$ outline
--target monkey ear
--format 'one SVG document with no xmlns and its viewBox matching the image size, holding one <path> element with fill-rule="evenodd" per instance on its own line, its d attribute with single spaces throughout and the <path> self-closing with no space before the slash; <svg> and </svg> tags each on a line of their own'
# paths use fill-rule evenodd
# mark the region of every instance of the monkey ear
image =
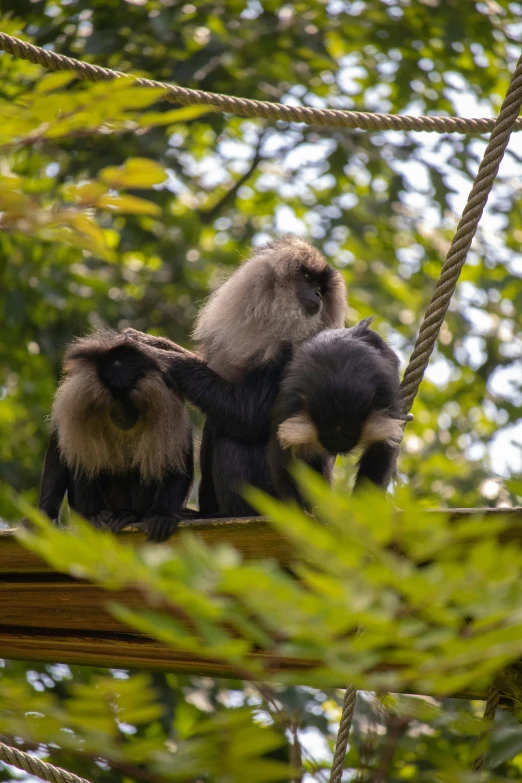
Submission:
<svg viewBox="0 0 522 783">
<path fill-rule="evenodd" d="M 363 331 L 363 329 L 368 330 L 372 323 L 373 323 L 374 317 L 375 316 L 368 316 L 360 322 L 357 326 L 359 326 Z"/>
</svg>

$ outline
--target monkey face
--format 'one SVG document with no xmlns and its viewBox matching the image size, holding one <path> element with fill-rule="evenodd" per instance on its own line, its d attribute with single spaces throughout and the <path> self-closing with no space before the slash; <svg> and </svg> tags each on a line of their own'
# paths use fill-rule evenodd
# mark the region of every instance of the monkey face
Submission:
<svg viewBox="0 0 522 783">
<path fill-rule="evenodd" d="M 346 454 L 352 451 L 358 444 L 361 439 L 362 428 L 366 417 L 366 410 L 361 410 L 360 406 L 343 406 L 324 406 L 319 410 L 311 411 L 310 415 L 315 425 L 319 442 L 326 451 L 335 454 Z"/>
<path fill-rule="evenodd" d="M 119 430 L 127 432 L 135 428 L 143 417 L 147 407 L 147 400 L 143 394 L 138 392 L 140 380 L 147 375 L 156 378 L 158 384 L 162 384 L 164 379 L 152 357 L 129 343 L 122 343 L 109 350 L 103 351 L 90 357 L 102 386 L 110 393 L 110 398 L 107 402 L 107 411 L 110 422 Z"/>
<path fill-rule="evenodd" d="M 127 341 L 123 342 L 119 336 L 112 338 L 112 346 L 107 346 L 108 335 L 103 335 L 99 338 L 87 338 L 76 342 L 69 351 L 66 360 L 67 384 L 83 380 L 86 385 L 89 378 L 89 389 L 90 401 L 83 406 L 85 419 L 101 423 L 105 421 L 122 432 L 134 431 L 147 414 L 149 399 L 142 389 L 142 380 L 146 377 L 155 382 L 159 395 L 161 395 L 160 387 L 167 385 L 166 378 L 150 354 Z"/>
<path fill-rule="evenodd" d="M 60 454 L 72 472 L 95 476 L 102 471 L 118 474 L 137 469 L 144 480 L 160 479 L 170 468 L 183 471 L 191 437 L 191 426 L 182 400 L 160 363 L 146 347 L 134 345 L 117 334 L 106 330 L 76 339 L 67 351 L 64 364 L 65 375 L 54 398 L 51 421 L 57 433 Z"/>
<path fill-rule="evenodd" d="M 110 350 L 92 356 L 91 359 L 96 368 L 101 382 L 108 389 L 116 399 L 125 398 L 137 385 L 139 380 L 149 372 L 157 371 L 157 366 L 151 357 L 142 352 L 131 344 L 121 344 Z"/>
<path fill-rule="evenodd" d="M 327 451 L 334 454 L 347 454 L 357 447 L 380 441 L 400 440 L 402 429 L 402 422 L 396 420 L 393 413 L 394 408 L 396 383 L 391 383 L 386 371 L 381 372 L 379 366 L 370 367 L 348 362 L 345 364 L 341 361 L 337 367 L 330 366 L 329 371 L 321 375 L 320 368 L 316 368 L 315 376 L 303 397 L 303 403 L 310 419 L 314 425 L 319 444 Z M 363 356 L 367 351 L 363 347 Z"/>
<path fill-rule="evenodd" d="M 329 268 L 319 271 L 311 269 L 304 265 L 300 267 L 295 284 L 296 296 L 301 307 L 307 316 L 313 316 L 318 315 L 321 311 L 323 303 L 323 298 L 327 291 L 328 286 Z"/>
</svg>

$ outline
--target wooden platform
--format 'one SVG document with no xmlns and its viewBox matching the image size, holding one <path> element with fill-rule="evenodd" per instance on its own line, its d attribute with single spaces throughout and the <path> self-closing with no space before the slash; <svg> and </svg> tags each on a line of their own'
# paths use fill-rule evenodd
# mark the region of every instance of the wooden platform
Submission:
<svg viewBox="0 0 522 783">
<path fill-rule="evenodd" d="M 84 664 L 96 666 L 170 671 L 232 677 L 235 670 L 219 661 L 214 662 L 175 651 L 145 636 L 134 633 L 116 620 L 106 611 L 107 593 L 98 587 L 55 571 L 35 554 L 23 548 L 10 531 L 0 531 L 0 657 L 15 659 Z M 288 564 L 292 558 L 289 546 L 267 523 L 259 519 L 236 519 L 232 520 L 202 520 L 189 522 L 191 532 L 197 532 L 207 544 L 232 543 L 247 559 L 267 555 L 275 558 L 282 564 Z M 120 534 L 125 543 L 144 544 L 143 533 L 126 531 Z M 290 662 L 267 655 L 275 671 L 287 669 Z M 140 596 L 125 592 L 125 603 L 130 606 L 141 606 Z M 175 546 L 175 538 L 160 546 Z M 111 593 L 111 598 L 118 599 L 118 593 Z M 308 667 L 303 661 L 303 671 Z"/>
<path fill-rule="evenodd" d="M 219 661 L 195 658 L 193 654 L 173 650 L 145 636 L 133 632 L 113 618 L 105 609 L 108 594 L 94 585 L 55 571 L 37 556 L 23 548 L 9 531 L 0 531 L 0 657 L 108 667 L 172 671 L 213 676 L 234 676 L 234 669 Z M 203 520 L 186 523 L 210 545 L 231 543 L 247 558 L 272 557 L 285 566 L 292 561 L 290 545 L 263 519 L 248 518 L 229 520 Z M 513 525 L 507 536 L 512 539 L 522 539 L 522 508 L 495 510 L 455 510 L 452 515 L 456 521 L 472 513 L 507 514 L 513 517 Z M 292 670 L 303 672 L 302 683 L 306 684 L 307 661 L 301 664 L 263 653 L 268 668 L 274 673 Z M 144 542 L 143 533 L 125 532 L 120 535 L 126 543 L 139 544 Z M 140 596 L 125 592 L 125 602 L 132 606 L 140 606 Z M 469 698 L 483 698 L 484 693 L 460 694 Z M 162 546 L 176 546 L 175 537 Z"/>
</svg>

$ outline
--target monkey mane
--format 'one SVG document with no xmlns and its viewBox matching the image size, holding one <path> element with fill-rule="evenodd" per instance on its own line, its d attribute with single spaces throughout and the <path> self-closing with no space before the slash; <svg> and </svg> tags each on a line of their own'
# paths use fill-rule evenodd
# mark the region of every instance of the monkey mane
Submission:
<svg viewBox="0 0 522 783">
<path fill-rule="evenodd" d="M 299 344 L 324 329 L 342 327 L 346 314 L 346 287 L 341 273 L 331 268 L 320 252 L 304 240 L 289 234 L 256 250 L 209 298 L 199 313 L 193 335 L 210 367 L 227 380 L 239 380 L 247 367 L 255 367 L 274 359 L 280 351 L 283 343 Z M 315 316 L 307 316 L 299 305 L 293 283 L 303 266 L 317 273 L 331 269 L 321 312 Z"/>
<path fill-rule="evenodd" d="M 93 477 L 103 471 L 121 474 L 137 468 L 143 481 L 160 480 L 170 469 L 182 471 L 192 435 L 192 428 L 183 401 L 165 384 L 159 365 L 147 370 L 129 394 L 129 398 L 140 413 L 138 425 L 129 431 L 122 431 L 111 423 L 109 412 L 114 397 L 101 380 L 93 358 L 124 344 L 124 339 L 118 333 L 107 330 L 98 330 L 92 334 L 75 340 L 66 351 L 64 362 L 64 376 L 55 395 L 51 415 L 51 424 L 57 433 L 60 452 L 71 471 Z M 151 357 L 147 351 L 134 345 L 136 352 L 142 352 L 150 363 Z"/>
</svg>

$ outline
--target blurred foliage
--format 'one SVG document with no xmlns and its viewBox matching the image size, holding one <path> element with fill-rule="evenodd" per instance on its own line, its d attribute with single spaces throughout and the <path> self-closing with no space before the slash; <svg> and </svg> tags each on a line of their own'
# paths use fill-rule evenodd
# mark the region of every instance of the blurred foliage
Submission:
<svg viewBox="0 0 522 783">
<path fill-rule="evenodd" d="M 376 326 L 406 361 L 485 144 L 484 138 L 413 133 L 373 133 L 246 120 L 194 107 L 179 109 L 128 83 L 89 85 L 0 53 L 0 323 L 0 480 L 34 503 L 47 435 L 47 417 L 65 342 L 94 325 L 148 329 L 187 345 L 196 309 L 209 290 L 249 252 L 250 245 L 289 229 L 310 238 L 345 275 L 350 291 L 351 321 L 376 313 Z M 195 3 L 167 0 L 2 0 L 0 29 L 63 53 L 122 71 L 202 89 L 261 99 L 357 110 L 493 116 L 499 107 L 520 49 L 522 5 L 508 0 L 341 0 L 283 3 L 267 0 L 215 0 Z M 241 682 L 152 675 L 162 715 L 155 718 L 149 682 L 128 673 L 5 662 L 1 689 L 20 725 L 12 732 L 30 744 L 51 739 L 50 734 L 25 734 L 23 712 L 38 695 L 51 700 L 35 710 L 63 729 L 52 758 L 97 781 L 145 777 L 144 751 L 133 757 L 134 742 L 149 742 L 158 775 L 175 747 L 190 766 L 201 749 L 217 763 L 205 780 L 245 780 L 246 757 L 238 761 L 233 740 L 243 729 L 253 753 L 266 759 L 260 779 L 279 779 L 271 763 L 298 759 L 300 737 L 309 781 L 328 779 L 317 767 L 328 762 L 339 713 L 337 691 L 278 685 L 269 701 Z M 520 473 L 522 462 L 517 438 L 522 379 L 520 369 L 522 288 L 521 146 L 515 137 L 501 171 L 409 424 L 400 465 L 411 492 L 424 507 L 510 505 L 521 493 L 516 486 L 504 487 L 498 477 Z M 320 628 L 330 641 L 328 667 L 336 666 L 343 677 L 358 675 L 342 656 L 326 617 L 317 615 L 329 588 L 331 607 L 342 607 L 342 622 L 371 628 L 349 646 L 367 687 L 390 688 L 394 683 L 368 679 L 371 656 L 403 655 L 417 678 L 421 659 L 434 693 L 446 676 L 487 675 L 520 652 L 516 636 L 517 552 L 498 549 L 487 526 L 482 550 L 477 543 L 465 572 L 471 585 L 458 573 L 461 541 L 435 565 L 417 574 L 413 552 L 402 602 L 421 613 L 421 620 L 393 616 L 399 596 L 396 561 L 380 563 L 374 581 L 365 565 L 356 585 L 370 606 L 347 603 L 347 565 L 333 545 L 331 571 L 306 586 L 317 603 L 288 611 L 287 601 L 302 598 L 301 587 L 262 563 L 252 576 L 268 586 L 281 591 L 294 643 L 316 647 Z M 477 729 L 477 705 L 365 694 L 360 700 L 350 757 L 359 782 L 433 778 L 434 759 L 450 759 L 437 779 L 465 781 Z M 251 567 L 187 544 L 181 553 L 155 571 L 145 555 L 138 555 L 146 580 L 162 581 L 164 569 L 212 612 L 232 611 L 215 599 L 207 580 L 240 574 L 238 589 Z M 500 777 L 521 778 L 521 729 L 503 712 L 493 739 L 493 759 Z M 81 702 L 81 687 L 114 705 L 114 716 L 131 711 L 107 732 L 106 710 Z M 418 516 L 414 515 L 432 548 L 445 529 L 443 518 Z M 299 547 L 303 530 L 320 549 L 327 541 L 298 515 L 293 518 Z M 465 616 L 477 633 L 467 646 L 456 631 Z M 0 486 L 0 516 L 12 520 L 9 493 Z M 453 673 L 449 648 L 470 656 Z M 97 759 L 106 742 L 112 747 L 110 765 Z M 350 466 L 339 465 L 339 486 L 346 487 Z M 172 644 L 181 631 L 168 622 L 164 631 Z M 486 638 L 498 634 L 506 647 L 490 649 Z M 266 604 L 280 617 L 278 601 L 265 594 Z M 380 552 L 389 532 L 385 528 L 371 555 Z M 396 625 L 412 636 L 401 639 L 389 629 Z M 73 719 L 76 700 L 82 704 L 80 721 Z M 194 584 L 185 570 L 194 561 Z M 278 751 L 270 725 L 284 745 Z M 258 765 L 249 756 L 248 777 Z M 365 546 L 355 545 L 354 564 Z M 184 779 L 201 774 L 194 765 Z M 152 624 L 146 614 L 132 621 Z"/>
<path fill-rule="evenodd" d="M 291 573 L 266 558 L 247 562 L 229 545 L 210 548 L 187 530 L 179 534 L 175 548 L 148 545 L 137 550 L 75 518 L 65 532 L 23 502 L 20 510 L 29 515 L 36 528 L 17 532 L 23 543 L 59 571 L 95 582 L 124 598 L 108 599 L 107 608 L 119 620 L 173 648 L 228 663 L 242 679 L 271 681 L 270 662 L 264 652 L 285 659 L 285 670 L 276 676 L 286 687 L 303 681 L 324 689 L 345 681 L 378 693 L 427 693 L 442 700 L 456 693 L 484 691 L 500 669 L 522 657 L 522 636 L 520 623 L 522 551 L 518 541 L 508 541 L 509 517 L 472 517 L 455 523 L 447 514 L 424 511 L 406 488 L 397 492 L 400 513 L 375 487 L 355 499 L 330 489 L 312 470 L 301 467 L 296 474 L 316 512 L 315 517 L 251 489 L 250 500 L 271 519 L 279 533 L 291 542 L 295 557 Z M 141 674 L 121 685 L 109 677 L 93 678 L 88 686 L 73 683 L 65 703 L 60 706 L 50 693 L 32 694 L 30 684 L 7 678 L 0 693 L 0 731 L 37 745 L 53 743 L 66 750 L 100 755 L 115 765 L 141 762 L 157 777 L 240 781 L 252 773 L 256 780 L 286 780 L 289 773 L 272 760 L 255 758 L 277 746 L 277 736 L 239 707 L 192 726 L 193 734 L 169 748 L 148 736 L 122 745 L 114 720 L 134 726 L 159 721 L 161 709 Z M 381 710 L 389 729 L 389 741 L 400 728 L 398 740 L 417 722 L 425 734 L 438 729 L 463 736 L 456 749 L 434 742 L 416 753 L 411 734 L 408 767 L 414 780 L 459 780 L 468 774 L 482 724 L 468 708 L 453 708 L 448 717 L 434 700 L 388 697 L 367 702 L 367 709 Z M 522 751 L 522 698 L 513 700 L 511 721 L 504 719 L 496 731 L 494 763 L 508 774 L 519 768 L 506 763 Z M 369 736 L 352 753 L 354 769 L 365 767 L 357 758 Z M 228 751 L 213 746 L 225 731 Z M 125 603 L 125 595 L 139 595 L 141 605 Z M 304 660 L 311 666 L 305 675 L 297 665 Z"/>
</svg>

